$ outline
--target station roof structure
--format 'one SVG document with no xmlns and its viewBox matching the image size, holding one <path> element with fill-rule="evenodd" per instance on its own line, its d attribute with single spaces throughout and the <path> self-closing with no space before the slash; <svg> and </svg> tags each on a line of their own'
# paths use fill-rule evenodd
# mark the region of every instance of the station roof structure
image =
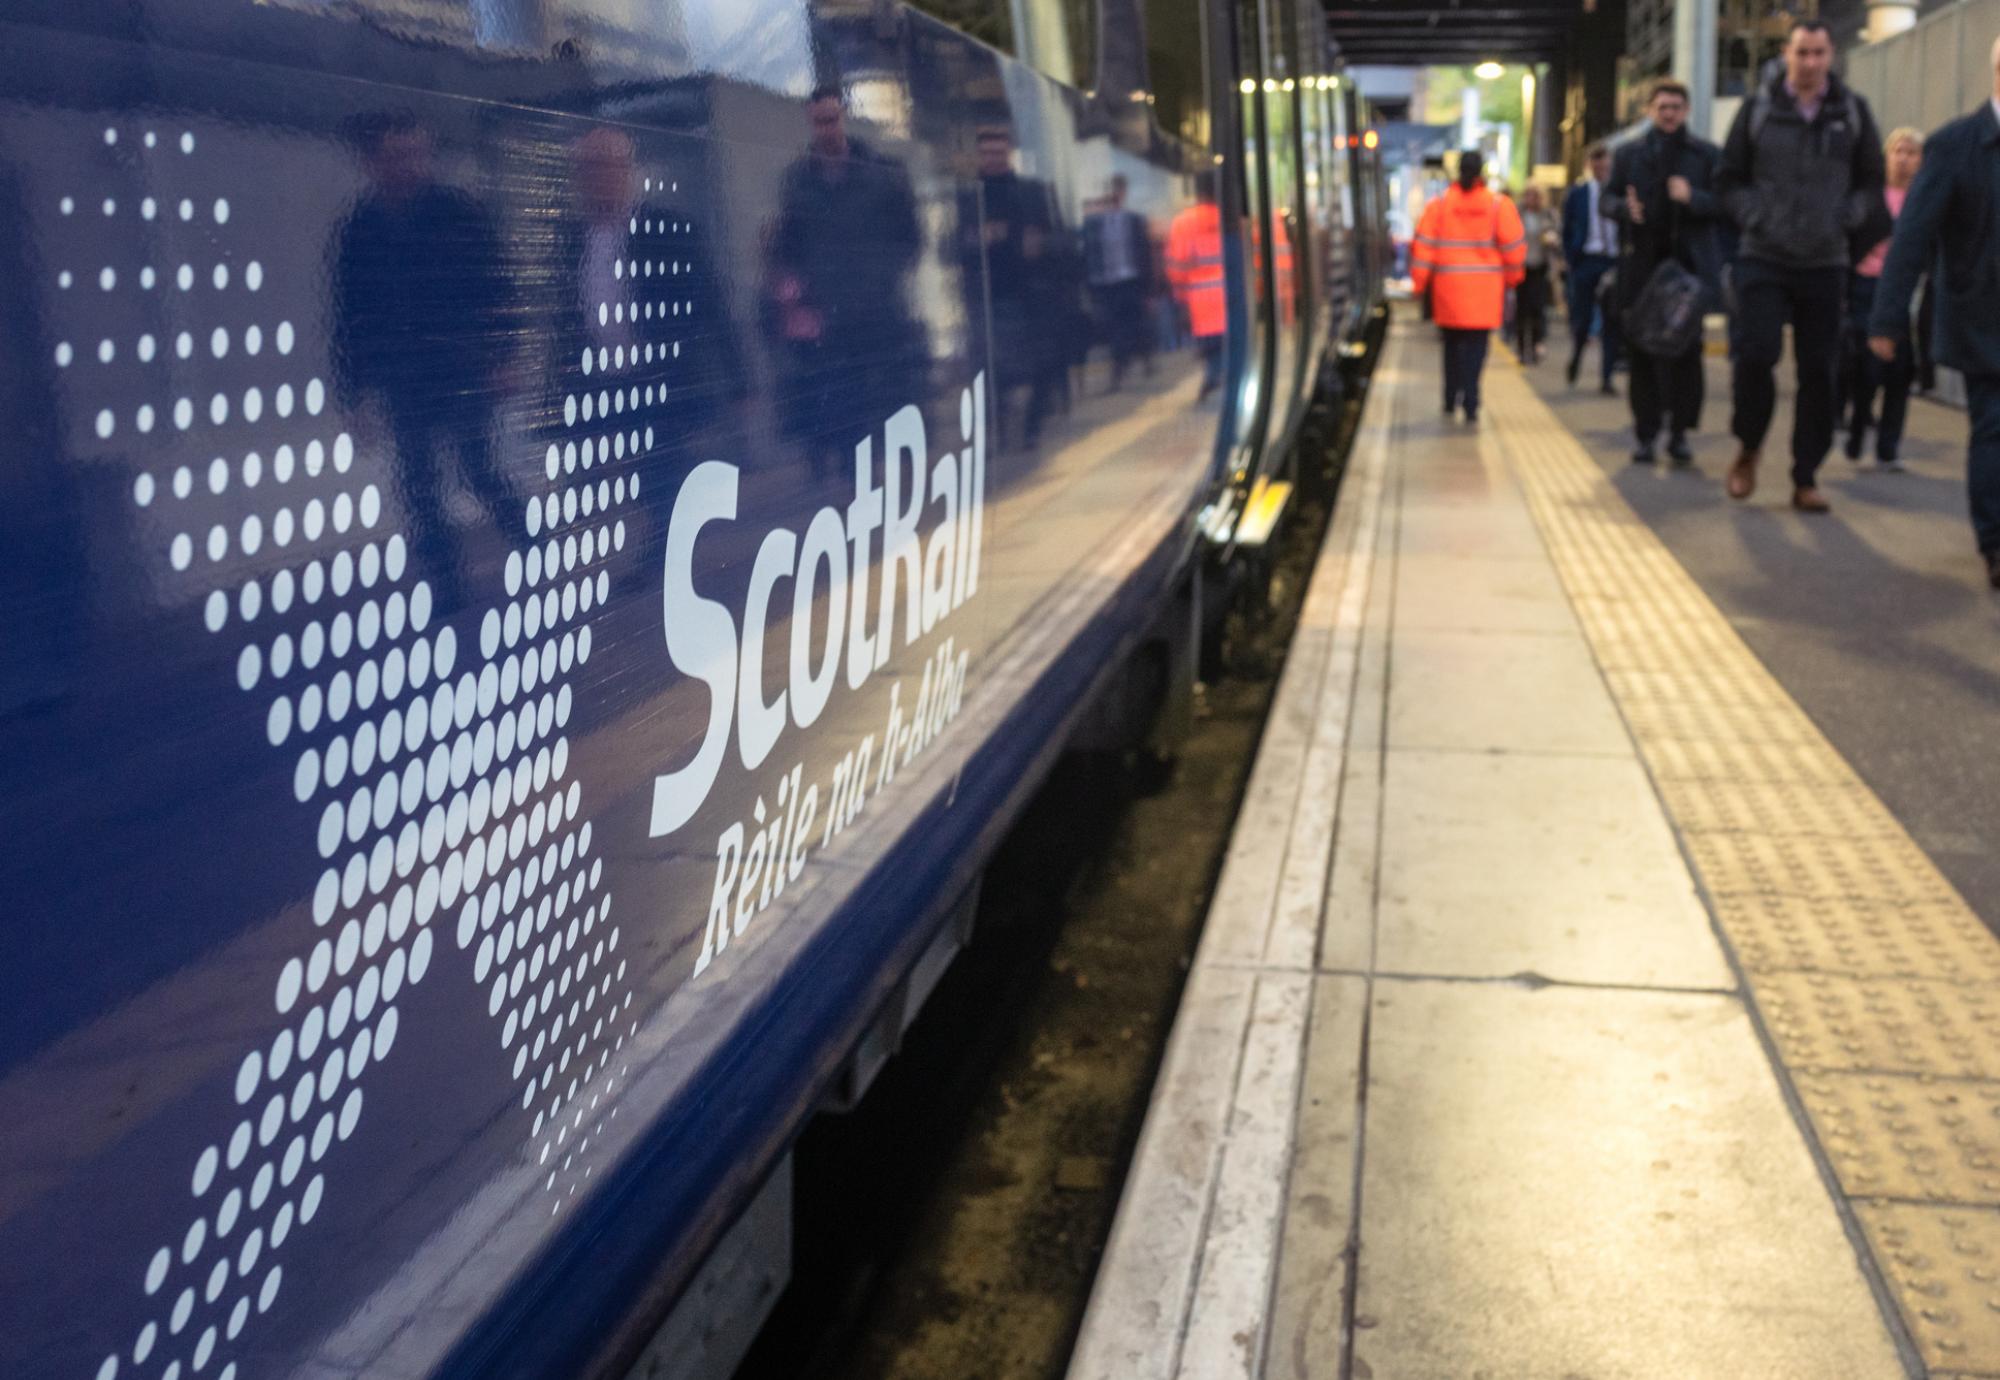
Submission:
<svg viewBox="0 0 2000 1380">
<path fill-rule="evenodd" d="M 1467 65 L 1490 60 L 1506 63 L 1528 63 L 1552 60 L 1563 52 L 1567 37 L 1585 11 L 1583 0 L 1500 0 L 1492 7 L 1474 0 L 1328 0 L 1327 23 L 1348 62 L 1359 65 L 1404 66 Z"/>
</svg>

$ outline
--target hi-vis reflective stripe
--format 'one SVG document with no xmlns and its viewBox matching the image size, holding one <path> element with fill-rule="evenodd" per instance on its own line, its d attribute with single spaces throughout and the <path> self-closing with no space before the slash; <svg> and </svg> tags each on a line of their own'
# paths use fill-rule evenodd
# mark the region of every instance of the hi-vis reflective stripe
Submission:
<svg viewBox="0 0 2000 1380">
<path fill-rule="evenodd" d="M 1524 236 L 1498 246 L 1502 253 L 1510 252 L 1515 249 L 1525 246 L 1526 242 L 1525 236 Z"/>
<path fill-rule="evenodd" d="M 1430 247 L 1447 248 L 1486 248 L 1493 247 L 1493 241 L 1489 239 L 1447 239 L 1421 235 L 1415 237 L 1416 243 Z"/>
<path fill-rule="evenodd" d="M 1431 272 L 1441 275 L 1450 274 L 1501 274 L 1504 270 L 1504 266 L 1499 264 L 1452 264 L 1431 266 Z"/>
</svg>

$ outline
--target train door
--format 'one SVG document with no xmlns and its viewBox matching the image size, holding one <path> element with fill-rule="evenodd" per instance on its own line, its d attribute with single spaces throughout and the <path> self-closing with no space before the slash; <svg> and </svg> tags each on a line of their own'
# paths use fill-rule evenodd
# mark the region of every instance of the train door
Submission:
<svg viewBox="0 0 2000 1380">
<path fill-rule="evenodd" d="M 1266 472 L 1282 453 L 1300 414 L 1304 338 L 1309 310 L 1299 255 L 1309 252 L 1301 199 L 1300 94 L 1298 87 L 1297 27 L 1291 0 L 1263 0 L 1260 28 L 1266 63 L 1258 94 L 1264 115 L 1268 190 L 1265 231 L 1267 268 L 1274 320 L 1270 402 L 1265 419 Z"/>
<path fill-rule="evenodd" d="M 1266 108 L 1261 89 L 1267 78 L 1258 0 L 1234 0 L 1229 9 L 1235 49 L 1237 141 L 1240 156 L 1225 159 L 1224 168 L 1232 180 L 1222 202 L 1225 215 L 1235 215 L 1240 233 L 1232 238 L 1239 262 L 1232 266 L 1232 285 L 1242 282 L 1241 312 L 1232 319 L 1232 334 L 1242 347 L 1232 361 L 1229 434 L 1232 479 L 1241 485 L 1258 465 L 1271 401 L 1276 332 L 1269 267 L 1268 237 L 1269 197 Z"/>
<path fill-rule="evenodd" d="M 1329 163 L 1327 103 L 1327 78 L 1313 62 L 1300 80 L 1302 118 L 1303 192 L 1308 224 L 1307 244 L 1300 257 L 1312 310 L 1306 325 L 1306 357 L 1303 368 L 1306 380 L 1316 380 L 1335 322 L 1333 311 L 1338 290 L 1330 269 L 1338 229 L 1330 212 L 1332 190 Z"/>
</svg>

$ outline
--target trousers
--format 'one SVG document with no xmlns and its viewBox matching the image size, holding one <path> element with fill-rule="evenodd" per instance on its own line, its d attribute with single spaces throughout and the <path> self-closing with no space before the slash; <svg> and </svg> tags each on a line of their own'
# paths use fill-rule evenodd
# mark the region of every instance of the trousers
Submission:
<svg viewBox="0 0 2000 1380">
<path fill-rule="evenodd" d="M 1799 487 L 1810 487 L 1832 444 L 1836 419 L 1836 381 L 1847 272 L 1843 267 L 1801 268 L 1744 258 L 1732 270 L 1736 307 L 1732 320 L 1734 414 L 1731 432 L 1747 451 L 1761 450 L 1776 407 L 1775 369 L 1783 354 L 1785 322 L 1792 326 L 1797 381 L 1792 440 L 1792 482 Z"/>
<path fill-rule="evenodd" d="M 1482 329 L 1442 328 L 1444 362 L 1444 408 L 1448 412 L 1462 406 L 1468 417 L 1477 413 L 1480 403 L 1480 378 L 1488 351 L 1490 331 Z"/>
<path fill-rule="evenodd" d="M 1971 424 L 1968 452 L 1968 500 L 1976 542 L 1982 554 L 2000 553 L 2000 375 L 1968 375 L 1964 376 Z"/>
<path fill-rule="evenodd" d="M 1876 358 L 1867 346 L 1868 324 L 1879 280 L 1855 274 L 1849 286 L 1847 323 L 1843 334 L 1840 385 L 1840 411 L 1850 434 L 1849 454 L 1858 458 L 1868 429 L 1875 428 L 1877 459 L 1890 462 L 1898 457 L 1916 365 L 1910 341 L 1899 342 L 1894 360 L 1886 363 Z M 1879 419 L 1874 411 L 1878 395 L 1880 402 Z"/>
<path fill-rule="evenodd" d="M 1612 382 L 1613 369 L 1620 352 L 1620 342 L 1615 321 L 1598 309 L 1597 290 L 1605 275 L 1616 267 L 1617 260 L 1610 256 L 1584 255 L 1569 269 L 1567 302 L 1573 346 L 1572 361 L 1580 361 L 1594 325 L 1601 320 L 1602 331 L 1601 352 L 1602 382 Z"/>
<path fill-rule="evenodd" d="M 1661 430 L 1663 419 L 1674 436 L 1696 429 L 1706 389 L 1700 344 L 1675 359 L 1632 351 L 1628 384 L 1636 438 L 1641 446 L 1650 446 Z"/>
</svg>

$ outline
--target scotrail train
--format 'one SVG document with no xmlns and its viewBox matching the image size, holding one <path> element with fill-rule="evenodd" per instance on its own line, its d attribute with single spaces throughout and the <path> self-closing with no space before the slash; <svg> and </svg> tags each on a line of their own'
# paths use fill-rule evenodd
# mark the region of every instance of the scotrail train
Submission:
<svg viewBox="0 0 2000 1380">
<path fill-rule="evenodd" d="M 1366 112 L 1305 0 L 575 0 L 11 0 L 0 17 L 0 821 L 0 1375 L 37 1380 L 727 1374 L 785 1274 L 791 1144 L 812 1113 L 856 1098 L 963 938 L 981 865 L 1058 750 L 1198 619 L 1199 590 L 1269 529 L 1311 408 L 1361 378 L 1381 333 L 1382 196 Z"/>
</svg>

